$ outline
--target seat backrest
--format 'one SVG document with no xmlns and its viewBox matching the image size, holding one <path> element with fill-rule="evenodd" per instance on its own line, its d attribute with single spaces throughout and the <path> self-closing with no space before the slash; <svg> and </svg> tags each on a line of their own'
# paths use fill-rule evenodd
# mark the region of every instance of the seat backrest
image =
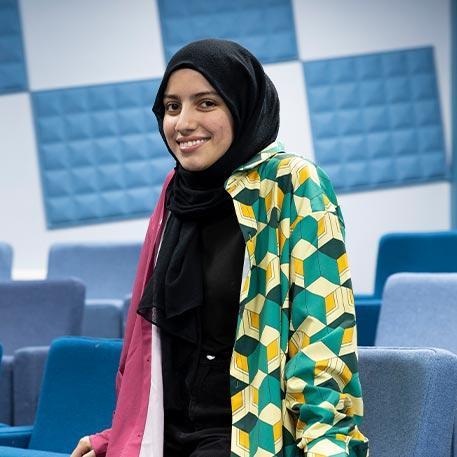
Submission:
<svg viewBox="0 0 457 457">
<path fill-rule="evenodd" d="M 141 243 L 137 242 L 129 243 L 57 243 L 51 246 L 48 259 L 48 278 L 65 278 L 72 277 L 79 278 L 86 286 L 87 299 L 113 298 L 123 300 L 126 294 L 131 293 L 132 288 L 141 249 Z"/>
<path fill-rule="evenodd" d="M 80 437 L 108 428 L 111 424 L 115 401 L 115 377 L 118 367 L 122 344 L 122 340 L 86 338 L 67 338 L 56 339 L 51 346 L 46 366 L 32 435 L 29 447 L 31 449 L 66 453 L 70 453 L 77 443 Z"/>
<path fill-rule="evenodd" d="M 8 243 L 0 242 L 0 280 L 7 280 L 11 279 L 13 253 L 12 247 Z"/>
<path fill-rule="evenodd" d="M 364 417 L 360 429 L 370 440 L 370 455 L 378 457 L 430 457 L 434 456 L 447 457 L 451 455 L 451 442 L 457 399 L 457 356 L 447 351 L 431 348 L 399 348 L 368 347 L 359 349 L 359 370 L 364 402 Z"/>
<path fill-rule="evenodd" d="M 377 346 L 430 346 L 443 348 L 457 354 L 457 273 L 398 273 L 388 278 L 384 289 L 375 342 Z"/>
<path fill-rule="evenodd" d="M 66 335 L 80 335 L 84 308 L 85 294 L 85 286 L 78 280 L 58 280 L 46 281 L 40 280 L 38 281 L 14 281 L 0 282 L 0 340 L 5 354 L 12 355 L 16 349 L 26 346 L 48 346 L 54 338 Z"/>
<path fill-rule="evenodd" d="M 398 272 L 457 272 L 457 262 L 454 261 L 457 257 L 457 231 L 447 231 L 445 232 L 405 233 L 393 233 L 384 235 L 380 241 L 378 249 L 374 294 L 375 296 L 380 298 L 386 281 L 389 276 Z"/>
</svg>

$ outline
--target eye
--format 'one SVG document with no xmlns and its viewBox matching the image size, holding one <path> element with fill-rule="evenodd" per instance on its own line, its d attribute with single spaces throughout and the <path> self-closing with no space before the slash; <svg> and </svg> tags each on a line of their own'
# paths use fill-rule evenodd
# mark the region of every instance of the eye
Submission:
<svg viewBox="0 0 457 457">
<path fill-rule="evenodd" d="M 167 102 L 169 103 L 165 103 L 165 112 L 174 112 L 178 110 L 179 108 L 179 104 L 176 102 Z"/>
<path fill-rule="evenodd" d="M 212 100 L 204 100 L 200 103 L 203 108 L 212 108 L 216 106 L 216 102 L 215 102 Z"/>
</svg>

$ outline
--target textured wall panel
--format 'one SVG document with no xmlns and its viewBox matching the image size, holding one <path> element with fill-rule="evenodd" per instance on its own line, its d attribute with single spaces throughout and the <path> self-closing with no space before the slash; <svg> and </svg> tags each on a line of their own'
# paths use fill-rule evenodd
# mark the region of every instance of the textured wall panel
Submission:
<svg viewBox="0 0 457 457">
<path fill-rule="evenodd" d="M 206 38 L 216 38 L 229 39 L 238 42 L 249 49 L 264 63 L 272 63 L 297 59 L 298 55 L 292 6 L 290 0 L 268 0 L 260 2 L 253 0 L 210 1 L 204 0 L 195 0 L 187 2 L 180 0 L 158 0 L 163 42 L 166 61 L 181 47 L 191 41 Z"/>
<path fill-rule="evenodd" d="M 21 24 L 18 4 L 17 0 L 2 0 L 0 3 L 0 95 L 3 94 L 27 90 L 27 81 L 22 38 Z"/>
<path fill-rule="evenodd" d="M 304 63 L 308 101 L 316 160 L 329 174 L 335 186 L 340 192 L 389 186 L 443 179 L 446 175 L 445 151 L 440 106 L 432 48 L 414 49 L 342 58 L 313 61 Z"/>
<path fill-rule="evenodd" d="M 151 107 L 158 85 L 158 81 L 137 82 L 36 92 L 32 94 L 43 187 L 48 226 L 54 227 L 150 215 L 166 174 L 173 164 L 157 129 Z"/>
</svg>

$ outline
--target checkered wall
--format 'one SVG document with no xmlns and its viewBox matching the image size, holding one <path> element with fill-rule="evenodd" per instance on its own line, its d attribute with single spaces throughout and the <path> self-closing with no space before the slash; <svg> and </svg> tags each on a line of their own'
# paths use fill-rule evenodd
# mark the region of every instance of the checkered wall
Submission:
<svg viewBox="0 0 457 457">
<path fill-rule="evenodd" d="M 264 2 L 245 0 L 208 2 L 201 0 L 191 2 L 142 0 L 135 1 L 135 32 L 122 37 L 122 46 L 113 47 L 111 56 L 100 59 L 97 51 L 108 46 L 102 41 L 122 32 L 123 18 L 111 11 L 121 5 L 121 0 L 99 0 L 97 9 L 91 2 L 46 1 L 62 22 L 40 31 L 40 19 L 50 12 L 30 0 L 0 2 L 0 93 L 27 91 L 31 98 L 46 220 L 49 228 L 54 228 L 145 216 L 152 210 L 162 181 L 172 163 L 161 141 L 150 109 L 158 83 L 166 62 L 176 49 L 192 40 L 211 36 L 235 40 L 247 47 L 263 62 L 268 73 L 281 74 L 276 82 L 282 102 L 282 135 L 294 121 L 294 132 L 305 132 L 288 106 L 291 102 L 283 97 L 281 85 L 293 80 L 310 121 L 315 160 L 327 170 L 339 193 L 445 179 L 446 174 L 444 143 L 433 51 L 430 47 L 315 61 L 301 61 L 298 53 L 293 4 L 287 0 L 271 0 Z M 76 48 L 85 44 L 89 52 L 77 53 Z M 86 28 L 83 36 L 78 25 L 84 21 Z M 292 65 L 296 74 L 287 74 L 286 69 Z M 106 20 L 106 8 L 110 9 L 110 22 Z M 85 7 L 91 13 L 84 17 Z M 25 35 L 25 55 L 22 40 Z M 26 66 L 30 74 L 27 83 Z M 55 64 L 60 57 L 62 65 Z"/>
<path fill-rule="evenodd" d="M 27 80 L 20 21 L 18 5 L 16 0 L 3 0 L 0 4 L 0 94 L 7 94 L 27 90 Z"/>
</svg>

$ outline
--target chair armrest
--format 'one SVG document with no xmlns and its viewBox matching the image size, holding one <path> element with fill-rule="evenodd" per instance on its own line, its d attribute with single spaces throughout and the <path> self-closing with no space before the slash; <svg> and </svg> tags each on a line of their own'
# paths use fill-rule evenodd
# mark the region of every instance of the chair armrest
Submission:
<svg viewBox="0 0 457 457">
<path fill-rule="evenodd" d="M 27 448 L 33 431 L 33 426 L 13 426 L 11 427 L 8 426 L 4 427 L 0 427 L 0 446 L 6 446 L 22 448 Z"/>
</svg>

